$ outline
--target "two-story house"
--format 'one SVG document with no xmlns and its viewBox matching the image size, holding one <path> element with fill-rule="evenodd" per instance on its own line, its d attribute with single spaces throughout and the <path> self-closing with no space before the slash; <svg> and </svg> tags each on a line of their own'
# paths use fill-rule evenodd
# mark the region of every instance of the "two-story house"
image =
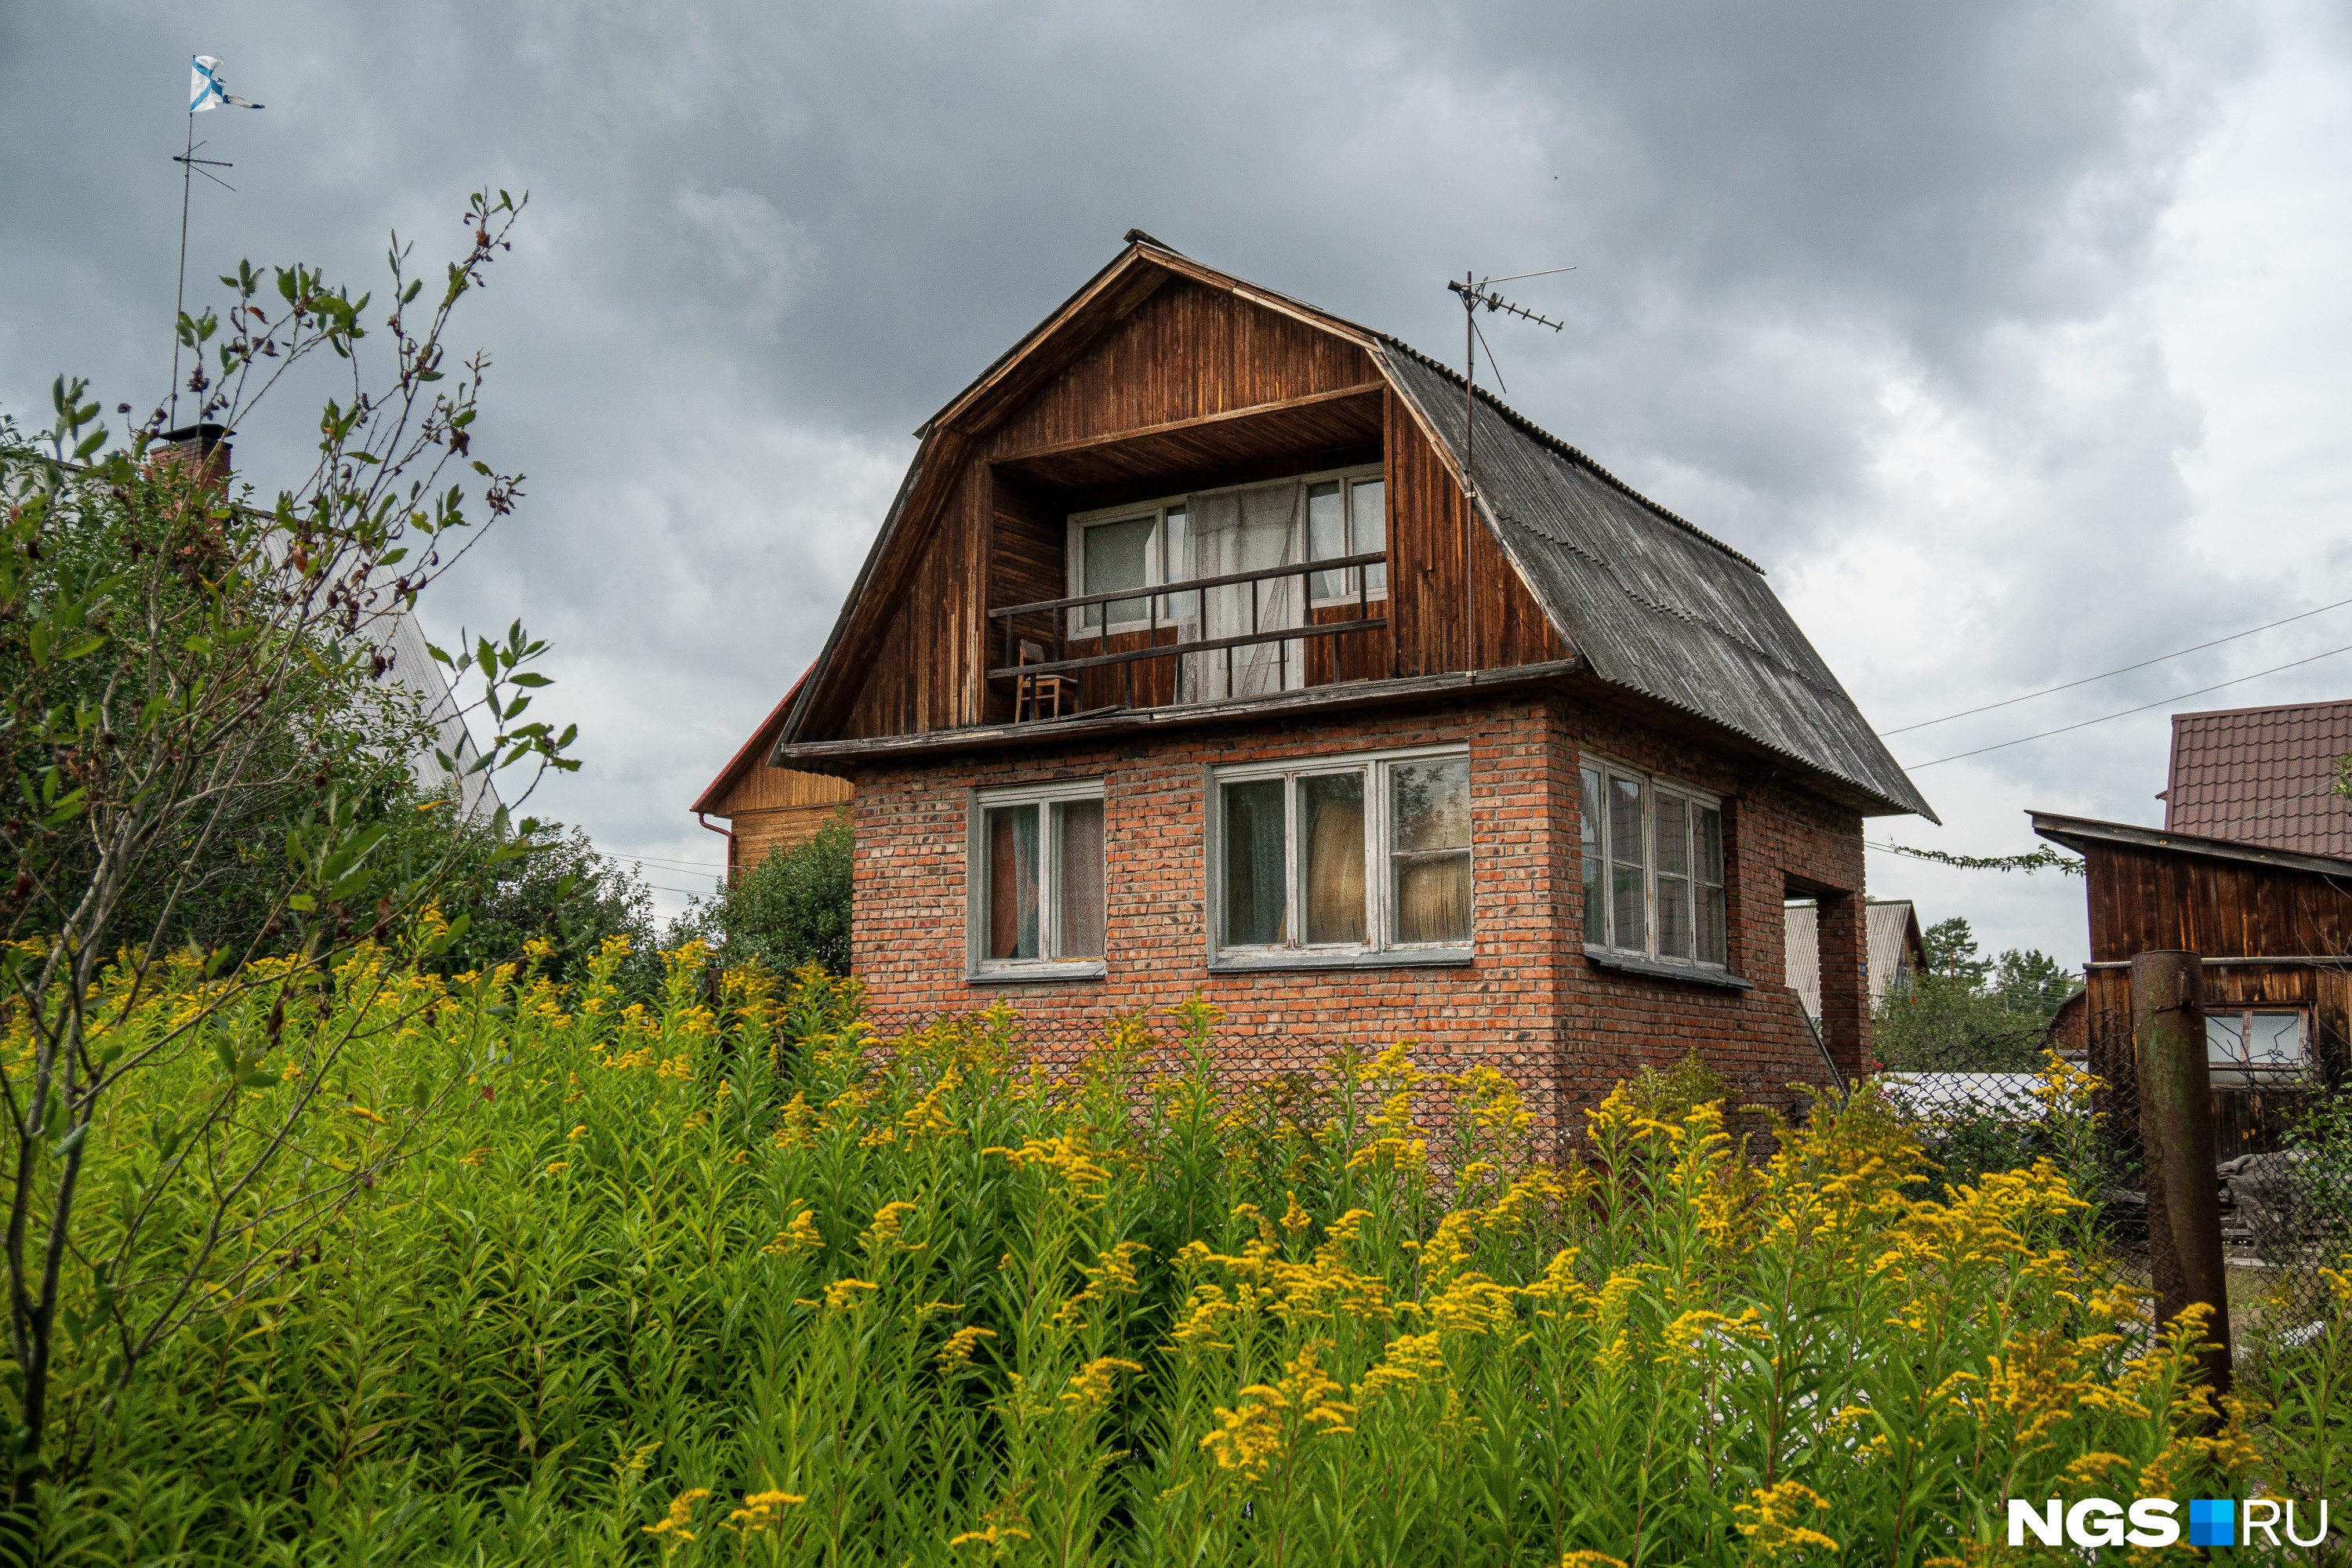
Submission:
<svg viewBox="0 0 2352 1568">
<path fill-rule="evenodd" d="M 1595 463 L 1393 338 L 1215 271 L 1136 231 L 1113 261 L 919 428 L 920 447 L 823 651 L 782 719 L 767 763 L 854 785 L 856 964 L 883 1020 L 908 1022 L 1004 998 L 1041 1026 L 1069 1026 L 1202 995 L 1220 1006 L 1234 1069 L 1250 1075 L 1313 1066 L 1341 1039 L 1375 1047 L 1415 1036 L 1429 1068 L 1490 1063 L 1514 1075 L 1550 1126 L 1643 1062 L 1667 1063 L 1696 1047 L 1751 1095 L 1831 1075 L 1784 967 L 1785 900 L 1816 900 L 1825 1053 L 1853 1075 L 1867 1042 L 1863 818 L 1930 810 L 1748 559 L 1612 478 Z M 1465 505 L 1465 424 L 1475 405 L 1475 500 Z"/>
</svg>

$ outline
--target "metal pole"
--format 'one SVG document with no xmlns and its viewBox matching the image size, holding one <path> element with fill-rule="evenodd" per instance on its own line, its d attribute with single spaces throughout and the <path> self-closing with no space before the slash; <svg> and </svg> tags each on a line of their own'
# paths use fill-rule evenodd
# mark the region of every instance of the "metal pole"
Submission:
<svg viewBox="0 0 2352 1568">
<path fill-rule="evenodd" d="M 181 342 L 178 323 L 184 308 L 184 279 L 187 231 L 193 167 L 193 110 L 187 114 L 187 149 L 183 160 L 184 176 L 183 211 L 179 249 L 178 276 L 173 331 L 173 365 L 169 395 L 171 413 L 167 427 L 177 427 L 176 414 Z"/>
<path fill-rule="evenodd" d="M 2136 954 L 2131 961 L 2130 987 L 2142 1138 L 2147 1167 L 2151 1272 L 2158 1298 L 2158 1323 L 2168 1323 L 2193 1302 L 2208 1305 L 2205 1363 L 2215 1395 L 2229 1392 L 2232 1368 L 2226 1274 L 2221 1237 L 2200 955 L 2189 951 L 2159 950 Z"/>
<path fill-rule="evenodd" d="M 1473 519 L 1475 501 L 1475 363 L 1476 296 L 1474 272 L 1465 272 L 1464 300 L 1465 310 L 1465 435 L 1463 494 L 1464 512 L 1462 541 L 1464 550 L 1463 611 L 1465 640 L 1465 672 L 1475 669 L 1475 616 L 1472 581 Z"/>
</svg>

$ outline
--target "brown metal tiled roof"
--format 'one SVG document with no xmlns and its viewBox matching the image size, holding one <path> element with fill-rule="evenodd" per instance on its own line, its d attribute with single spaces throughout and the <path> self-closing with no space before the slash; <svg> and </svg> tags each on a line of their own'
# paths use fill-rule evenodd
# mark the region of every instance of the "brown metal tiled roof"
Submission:
<svg viewBox="0 0 2352 1568">
<path fill-rule="evenodd" d="M 2352 858 L 2352 802 L 2331 794 L 2338 758 L 2352 752 L 2352 700 L 2174 715 L 2166 829 L 2315 855 Z"/>
</svg>

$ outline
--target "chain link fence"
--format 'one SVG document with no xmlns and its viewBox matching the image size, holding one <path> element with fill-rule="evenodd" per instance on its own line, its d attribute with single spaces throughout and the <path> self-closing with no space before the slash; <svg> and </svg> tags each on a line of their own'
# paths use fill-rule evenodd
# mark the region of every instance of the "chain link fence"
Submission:
<svg viewBox="0 0 2352 1568">
<path fill-rule="evenodd" d="M 2239 1339 L 2295 1343 L 2315 1337 L 2335 1308 L 2320 1269 L 2338 1266 L 2352 1247 L 2352 1087 L 2342 1080 L 2343 1052 L 2305 1038 L 2296 1015 L 2219 1008 L 2207 1015 L 2214 1145 L 2212 1165 L 2219 1195 L 2233 1332 Z M 2128 1009 L 2079 1009 L 2063 1027 L 1936 1047 L 1879 1070 L 1873 1079 L 1887 1103 L 1913 1121 L 1941 1172 L 1935 1184 L 1947 1188 L 2047 1157 L 2060 1165 L 2095 1206 L 2088 1219 L 2111 1259 L 2144 1285 L 2152 1284 L 2146 1130 Z M 2058 1051 L 2062 1070 L 2027 1061 L 2045 1050 Z"/>
</svg>

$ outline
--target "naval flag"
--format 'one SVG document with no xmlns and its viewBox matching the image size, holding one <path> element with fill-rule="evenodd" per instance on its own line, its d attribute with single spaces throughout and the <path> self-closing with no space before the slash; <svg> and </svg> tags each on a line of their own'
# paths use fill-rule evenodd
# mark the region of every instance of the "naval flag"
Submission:
<svg viewBox="0 0 2352 1568">
<path fill-rule="evenodd" d="M 226 93 L 220 68 L 222 62 L 216 57 L 193 56 L 188 113 L 208 111 L 223 105 L 256 109 L 265 106 Z"/>
</svg>

